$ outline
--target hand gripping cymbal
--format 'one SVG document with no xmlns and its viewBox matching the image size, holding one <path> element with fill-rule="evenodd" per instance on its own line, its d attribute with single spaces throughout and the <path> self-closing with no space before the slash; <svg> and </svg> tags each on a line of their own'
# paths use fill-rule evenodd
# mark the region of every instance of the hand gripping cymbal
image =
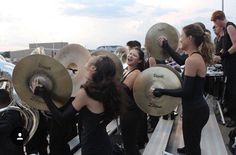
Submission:
<svg viewBox="0 0 236 155">
<path fill-rule="evenodd" d="M 99 51 L 95 51 L 95 52 L 91 54 L 97 56 L 102 55 L 107 56 L 112 59 L 115 64 L 116 68 L 116 72 L 115 79 L 116 81 L 120 81 L 123 73 L 123 68 L 122 63 L 118 57 L 114 54 L 111 52 L 103 50 L 97 50 Z"/>
<path fill-rule="evenodd" d="M 148 30 L 145 40 L 145 45 L 147 52 L 151 54 L 151 56 L 155 57 L 156 59 L 163 60 L 169 58 L 169 54 L 163 48 L 159 46 L 158 40 L 160 36 L 164 36 L 167 38 L 168 42 L 172 48 L 176 50 L 178 46 L 179 40 L 179 36 L 178 32 L 176 28 L 166 23 L 158 23 L 154 25 Z"/>
<path fill-rule="evenodd" d="M 151 94 L 151 90 L 155 88 L 168 89 L 176 89 L 181 88 L 181 78 L 179 74 L 179 73 L 169 66 L 165 65 L 157 65 L 156 67 L 152 67 L 147 69 L 140 73 L 140 74 L 135 81 L 133 89 L 133 94 L 136 102 L 139 108 L 146 113 L 147 113 L 153 116 L 158 116 L 165 115 L 171 112 L 181 103 L 181 99 L 179 98 L 164 95 L 160 97 L 155 97 Z"/>
<path fill-rule="evenodd" d="M 71 95 L 72 89 L 72 82 L 70 76 L 64 66 L 54 59 L 48 56 L 44 55 L 30 55 L 20 60 L 14 68 L 12 82 L 13 80 L 13 85 L 20 99 L 31 107 L 44 111 L 48 111 L 48 107 L 41 97 L 34 95 L 30 88 L 31 84 L 33 80 L 38 79 L 40 84 L 44 85 L 48 89 L 51 94 L 51 96 L 57 107 L 61 107 L 67 102 Z"/>
<path fill-rule="evenodd" d="M 66 68 L 70 75 L 72 80 L 73 86 L 72 96 L 75 97 L 79 90 L 81 85 L 85 83 L 85 71 L 86 73 L 85 65 L 88 61 L 90 57 L 90 54 L 88 50 L 82 46 L 78 44 L 69 44 L 61 49 L 56 55 L 55 58 L 57 60 L 62 64 L 63 64 L 65 68 Z"/>
</svg>

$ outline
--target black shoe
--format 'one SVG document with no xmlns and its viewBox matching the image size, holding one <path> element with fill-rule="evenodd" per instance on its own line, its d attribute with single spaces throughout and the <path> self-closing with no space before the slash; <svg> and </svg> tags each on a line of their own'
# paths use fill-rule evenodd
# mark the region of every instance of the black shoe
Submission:
<svg viewBox="0 0 236 155">
<path fill-rule="evenodd" d="M 149 127 L 148 129 L 148 133 L 153 133 L 154 129 L 153 127 Z"/>
<path fill-rule="evenodd" d="M 180 153 L 186 153 L 185 147 L 181 147 L 183 148 L 177 148 L 177 152 Z"/>
<path fill-rule="evenodd" d="M 171 115 L 171 120 L 174 120 L 177 115 L 178 117 L 178 113 L 176 112 L 172 112 Z"/>
<path fill-rule="evenodd" d="M 226 127 L 233 128 L 231 127 L 236 127 L 236 122 L 231 120 L 231 121 L 226 124 Z"/>
<path fill-rule="evenodd" d="M 138 149 L 140 150 L 145 148 L 145 144 L 137 144 Z"/>
<path fill-rule="evenodd" d="M 163 118 L 164 120 L 168 120 L 169 116 L 168 114 L 166 115 L 164 115 Z"/>
</svg>

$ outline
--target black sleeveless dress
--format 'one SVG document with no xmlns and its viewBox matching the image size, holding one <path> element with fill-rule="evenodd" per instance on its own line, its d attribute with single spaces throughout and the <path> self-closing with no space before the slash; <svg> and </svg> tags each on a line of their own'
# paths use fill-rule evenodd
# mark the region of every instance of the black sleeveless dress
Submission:
<svg viewBox="0 0 236 155">
<path fill-rule="evenodd" d="M 204 98 L 203 99 L 204 85 L 205 78 L 200 77 L 198 76 L 194 77 L 190 77 L 184 76 L 184 81 L 187 77 L 189 79 L 188 80 L 192 81 L 194 86 L 192 93 L 189 95 L 184 95 L 184 93 L 182 97 L 183 117 L 183 133 L 184 141 L 186 149 L 186 154 L 189 155 L 201 155 L 200 143 L 201 139 L 201 133 L 203 128 L 206 124 L 208 120 L 209 116 L 209 108 Z"/>
<path fill-rule="evenodd" d="M 205 77 L 201 77 L 197 76 L 193 77 L 184 75 L 183 78 L 183 85 L 181 89 L 171 90 L 164 90 L 163 95 L 167 95 L 177 97 L 181 97 L 182 99 L 183 117 L 183 125 L 182 123 L 184 142 L 186 151 L 186 155 L 201 155 L 200 140 L 201 142 L 201 133 L 203 128 L 206 124 L 209 118 L 209 108 L 207 103 L 203 96 L 204 91 Z M 198 52 L 194 52 L 194 53 L 202 55 Z"/>
<path fill-rule="evenodd" d="M 222 63 L 224 71 L 224 73 L 227 77 L 227 80 L 225 94 L 225 106 L 227 107 L 229 116 L 235 121 L 236 121 L 236 82 L 236 53 L 235 53 L 222 59 Z M 223 48 L 224 52 L 228 51 L 231 46 L 232 46 L 232 42 L 229 35 L 227 31 L 227 27 L 230 25 L 232 25 L 236 30 L 236 26 L 234 23 L 230 22 L 228 22 L 225 29 L 224 28 L 223 44 Z"/>
<path fill-rule="evenodd" d="M 121 129 L 122 137 L 124 145 L 124 150 L 125 148 L 126 155 L 140 155 L 137 145 L 139 137 L 139 133 L 140 120 L 141 116 L 140 114 L 140 110 L 136 104 L 134 98 L 132 89 L 128 89 L 130 88 L 124 84 L 123 84 L 123 88 L 127 96 L 127 101 L 128 103 L 126 111 L 127 109 L 127 111 L 121 115 L 120 120 Z M 135 69 L 131 71 L 125 76 L 124 75 L 123 79 L 121 80 L 122 84 L 127 77 L 127 76 L 135 70 L 137 69 Z"/>
<path fill-rule="evenodd" d="M 222 63 L 224 70 L 225 75 L 228 76 L 232 76 L 236 77 L 236 68 L 235 70 L 236 62 L 236 53 L 234 53 L 227 57 L 223 58 Z M 224 28 L 224 35 L 222 39 L 222 47 L 224 51 L 224 52 L 228 51 L 231 46 L 232 46 L 232 42 L 229 35 L 227 31 L 227 27 L 231 25 L 236 29 L 236 25 L 234 23 L 230 22 L 229 21 L 226 25 L 226 28 Z"/>
<path fill-rule="evenodd" d="M 106 129 L 107 124 L 105 120 L 105 116 L 104 113 L 97 114 L 90 111 L 87 107 L 83 107 L 80 111 L 80 113 L 79 113 L 82 125 L 81 134 L 80 132 L 81 137 L 81 141 L 82 155 L 112 155 L 112 146 L 108 135 Z"/>
</svg>

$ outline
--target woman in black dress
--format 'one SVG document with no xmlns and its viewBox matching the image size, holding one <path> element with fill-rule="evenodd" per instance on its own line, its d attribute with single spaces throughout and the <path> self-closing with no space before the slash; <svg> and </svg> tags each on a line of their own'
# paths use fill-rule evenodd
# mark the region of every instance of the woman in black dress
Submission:
<svg viewBox="0 0 236 155">
<path fill-rule="evenodd" d="M 124 144 L 124 147 L 127 155 L 138 155 L 140 154 L 138 148 L 143 147 L 144 147 L 146 142 L 148 141 L 147 132 L 147 120 L 146 113 L 142 112 L 138 107 L 135 102 L 133 95 L 133 85 L 135 80 L 144 67 L 144 55 L 143 51 L 139 48 L 134 48 L 129 51 L 129 52 L 127 56 L 127 64 L 128 66 L 126 70 L 124 71 L 122 80 L 121 81 L 123 84 L 125 92 L 127 95 L 128 103 L 128 107 L 126 111 L 122 116 L 121 114 L 121 120 L 120 118 L 122 136 Z"/>
<path fill-rule="evenodd" d="M 62 112 L 58 110 L 54 103 L 53 103 L 49 93 L 44 87 L 39 87 L 37 81 L 34 81 L 33 86 L 35 89 L 34 93 L 42 97 L 47 104 L 50 110 L 57 121 L 62 125 L 66 122 L 73 118 L 76 113 L 79 112 L 80 118 L 81 124 L 82 122 L 81 140 L 82 155 L 112 155 L 112 146 L 108 135 L 106 131 L 106 127 L 109 122 L 119 114 L 121 101 L 120 96 L 119 89 L 117 89 L 117 85 L 118 86 L 114 80 L 114 77 L 116 72 L 115 65 L 111 59 L 105 56 L 92 56 L 86 65 L 87 74 L 86 75 L 87 81 L 81 88 L 75 98 L 69 106 Z"/>
<path fill-rule="evenodd" d="M 185 146 L 185 153 L 188 155 L 201 155 L 200 143 L 201 139 L 201 132 L 203 128 L 207 122 L 209 117 L 209 108 L 203 96 L 204 88 L 204 83 L 207 69 L 206 65 L 211 63 L 212 56 L 213 50 L 213 46 L 207 33 L 204 32 L 200 26 L 195 24 L 192 24 L 184 27 L 181 35 L 181 39 L 182 49 L 185 50 L 188 55 L 188 57 L 185 62 L 185 67 L 183 87 L 182 89 L 171 90 L 165 89 L 156 89 L 152 92 L 154 96 L 159 97 L 163 95 L 166 95 L 178 97 L 182 97 L 183 117 L 183 134 Z M 164 42 L 160 42 L 161 47 Z"/>
</svg>

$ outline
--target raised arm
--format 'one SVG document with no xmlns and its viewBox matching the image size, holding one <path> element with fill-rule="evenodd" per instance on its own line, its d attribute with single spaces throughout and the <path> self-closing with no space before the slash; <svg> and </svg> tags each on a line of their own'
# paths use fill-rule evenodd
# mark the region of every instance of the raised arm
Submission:
<svg viewBox="0 0 236 155">
<path fill-rule="evenodd" d="M 78 94 L 72 103 L 66 103 L 69 104 L 65 110 L 61 111 L 57 108 L 50 95 L 45 88 L 36 86 L 34 93 L 39 96 L 41 96 L 47 105 L 49 109 L 52 113 L 54 117 L 58 123 L 58 124 L 63 125 L 68 121 L 70 121 L 75 115 L 84 105 L 85 104 L 76 105 L 79 103 L 83 103 L 78 101 L 79 99 L 77 98 L 82 98 L 78 95 L 80 95 L 80 93 Z"/>
<path fill-rule="evenodd" d="M 162 45 L 163 49 L 164 49 L 168 52 L 171 57 L 181 66 L 185 64 L 185 61 L 187 57 L 184 57 L 180 55 L 171 47 L 169 46 L 171 45 L 169 45 L 167 40 L 166 39 L 163 43 L 163 47 Z"/>
</svg>

